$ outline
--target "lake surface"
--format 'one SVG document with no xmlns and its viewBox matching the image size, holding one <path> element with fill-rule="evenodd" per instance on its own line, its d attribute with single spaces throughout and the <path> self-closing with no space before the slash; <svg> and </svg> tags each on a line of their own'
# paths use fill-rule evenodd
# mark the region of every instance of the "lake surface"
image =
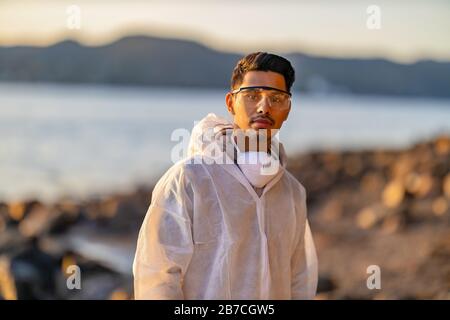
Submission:
<svg viewBox="0 0 450 320">
<path fill-rule="evenodd" d="M 199 89 L 117 87 L 80 85 L 19 84 L 0 83 L 0 200 L 17 200 L 34 196 L 49 202 L 65 195 L 78 198 L 116 191 L 125 191 L 139 184 L 151 184 L 171 165 L 171 150 L 180 141 L 171 141 L 171 134 L 175 129 L 184 128 L 190 131 L 194 124 L 210 112 L 229 117 L 225 107 L 224 96 L 227 90 Z M 417 141 L 430 138 L 441 133 L 450 133 L 450 100 L 343 95 L 319 96 L 294 93 L 292 110 L 287 121 L 280 132 L 280 137 L 289 156 L 314 149 L 336 149 L 389 148 L 406 147 Z"/>
</svg>

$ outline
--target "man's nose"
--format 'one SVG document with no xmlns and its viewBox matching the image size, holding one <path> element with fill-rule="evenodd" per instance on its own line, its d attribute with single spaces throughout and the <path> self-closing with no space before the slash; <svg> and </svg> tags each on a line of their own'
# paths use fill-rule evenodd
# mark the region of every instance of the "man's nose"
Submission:
<svg viewBox="0 0 450 320">
<path fill-rule="evenodd" d="M 263 96 L 260 102 L 258 103 L 257 108 L 257 113 L 261 113 L 265 114 L 269 113 L 270 107 L 269 99 L 267 97 Z"/>
</svg>

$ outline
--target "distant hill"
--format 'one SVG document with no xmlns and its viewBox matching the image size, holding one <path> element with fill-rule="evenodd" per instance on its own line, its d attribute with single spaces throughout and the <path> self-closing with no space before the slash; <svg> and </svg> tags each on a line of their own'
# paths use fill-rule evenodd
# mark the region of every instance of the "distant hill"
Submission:
<svg viewBox="0 0 450 320">
<path fill-rule="evenodd" d="M 195 42 L 142 36 L 124 38 L 108 45 L 95 47 L 84 46 L 72 41 L 65 41 L 49 47 L 32 47 L 28 46 L 0 47 L 0 81 L 58 82 L 75 83 L 95 83 L 164 86 L 223 87 L 229 86 L 231 71 L 241 55 L 216 51 Z M 296 70 L 296 79 L 294 90 L 329 92 L 350 92 L 360 94 L 406 95 L 442 97 L 450 98 L 450 62 L 421 61 L 413 64 L 400 64 L 381 59 L 343 59 L 316 57 L 295 53 L 285 55 L 293 64 Z"/>
</svg>

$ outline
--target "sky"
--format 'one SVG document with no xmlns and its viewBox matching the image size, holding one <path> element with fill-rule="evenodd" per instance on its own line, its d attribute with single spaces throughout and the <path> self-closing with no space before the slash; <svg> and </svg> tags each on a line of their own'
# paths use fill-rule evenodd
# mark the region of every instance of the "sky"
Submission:
<svg viewBox="0 0 450 320">
<path fill-rule="evenodd" d="M 315 55 L 341 57 L 380 57 L 407 63 L 422 59 L 450 61 L 450 0 L 370 0 L 318 0 L 304 1 L 287 0 L 283 1 L 253 0 L 242 1 L 234 0 L 166 0 L 162 1 L 122 0 L 0 0 L 0 46 L 29 45 L 46 46 L 65 39 L 73 39 L 87 45 L 102 45 L 128 35 L 141 34 L 197 41 L 215 49 L 229 52 L 244 53 L 257 50 L 278 53 L 302 52 Z M 68 22 L 73 21 L 73 11 L 66 11 L 73 5 L 80 9 L 80 29 L 69 29 Z M 379 17 L 379 29 L 367 28 L 367 21 Z M 367 12 L 370 5 L 378 6 L 380 15 L 375 16 L 373 11 Z"/>
</svg>

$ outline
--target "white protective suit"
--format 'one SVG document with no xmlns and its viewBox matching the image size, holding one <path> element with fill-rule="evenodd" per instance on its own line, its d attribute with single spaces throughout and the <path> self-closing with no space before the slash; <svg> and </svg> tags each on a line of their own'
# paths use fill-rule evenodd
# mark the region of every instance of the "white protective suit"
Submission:
<svg viewBox="0 0 450 320">
<path fill-rule="evenodd" d="M 193 159 L 204 157 L 196 139 L 207 129 L 212 129 L 224 140 L 223 145 L 232 143 L 228 134 L 232 125 L 227 120 L 210 113 L 194 127 L 189 146 L 188 158 L 174 164 L 157 183 L 153 191 L 150 205 L 139 234 L 133 267 L 135 299 L 311 299 L 315 296 L 318 279 L 317 256 L 307 219 L 306 196 L 305 188 L 286 169 L 286 157 L 282 143 L 279 149 L 281 168 L 275 178 L 266 185 L 260 197 L 233 161 L 236 153 L 223 152 L 231 163 L 225 164 L 192 163 Z"/>
</svg>

